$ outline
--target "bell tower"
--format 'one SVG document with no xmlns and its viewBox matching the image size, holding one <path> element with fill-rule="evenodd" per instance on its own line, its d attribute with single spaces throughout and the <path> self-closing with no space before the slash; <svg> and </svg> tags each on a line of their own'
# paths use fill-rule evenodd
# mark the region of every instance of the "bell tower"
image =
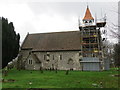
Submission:
<svg viewBox="0 0 120 90">
<path fill-rule="evenodd" d="M 93 24 L 94 20 L 94 18 L 92 16 L 88 6 L 87 7 L 86 12 L 84 17 L 83 20 L 82 20 L 85 25 L 89 25 Z"/>
<path fill-rule="evenodd" d="M 104 68 L 103 59 L 102 44 L 101 35 L 100 28 L 105 26 L 106 22 L 105 20 L 107 19 L 103 19 L 103 21 L 99 21 L 99 23 L 95 17 L 95 21 L 94 18 L 93 19 L 92 15 L 88 6 L 87 7 L 84 18 L 82 19 L 82 23 L 81 21 L 79 25 L 80 33 L 81 47 L 80 56 L 81 54 L 80 61 L 80 65 L 82 70 L 95 71 L 100 71 L 104 69 L 103 66 Z"/>
</svg>

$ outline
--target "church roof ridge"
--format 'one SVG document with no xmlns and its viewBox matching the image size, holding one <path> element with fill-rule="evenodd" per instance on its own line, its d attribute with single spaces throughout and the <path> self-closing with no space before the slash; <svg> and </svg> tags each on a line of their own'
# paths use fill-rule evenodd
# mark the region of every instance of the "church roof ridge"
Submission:
<svg viewBox="0 0 120 90">
<path fill-rule="evenodd" d="M 60 33 L 64 33 L 75 32 L 79 32 L 79 30 L 75 30 L 73 31 L 63 31 L 53 32 L 49 32 L 37 33 L 29 33 L 29 35 L 33 35 L 44 34 L 49 34 Z"/>
</svg>

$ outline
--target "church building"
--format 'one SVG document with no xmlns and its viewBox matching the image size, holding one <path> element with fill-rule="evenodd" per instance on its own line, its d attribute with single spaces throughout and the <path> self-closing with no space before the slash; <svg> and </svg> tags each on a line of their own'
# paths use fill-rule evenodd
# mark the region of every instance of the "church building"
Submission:
<svg viewBox="0 0 120 90">
<path fill-rule="evenodd" d="M 58 32 L 43 33 L 31 34 L 27 34 L 27 35 L 21 47 L 21 48 L 18 59 L 18 66 L 20 69 L 33 70 L 48 69 L 67 70 L 73 70 L 92 71 L 100 71 L 105 70 L 104 56 L 103 53 L 101 35 L 100 28 L 105 26 L 106 22 L 106 21 L 105 17 L 104 20 L 98 22 L 96 18 L 95 19 L 93 18 L 88 6 L 87 5 L 86 13 L 81 23 L 79 20 L 79 30 L 74 31 Z"/>
</svg>

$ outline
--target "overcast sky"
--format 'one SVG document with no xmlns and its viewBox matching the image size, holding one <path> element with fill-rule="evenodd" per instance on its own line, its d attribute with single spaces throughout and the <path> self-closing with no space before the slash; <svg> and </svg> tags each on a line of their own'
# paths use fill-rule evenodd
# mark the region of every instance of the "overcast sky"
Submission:
<svg viewBox="0 0 120 90">
<path fill-rule="evenodd" d="M 21 39 L 21 44 L 28 32 L 31 33 L 38 33 L 51 32 L 68 31 L 72 31 L 79 30 L 78 27 L 78 18 L 82 19 L 84 16 L 86 9 L 87 5 L 87 3 L 93 16 L 94 18 L 96 13 L 97 18 L 102 18 L 106 13 L 107 19 L 107 26 L 112 26 L 112 23 L 116 25 L 117 25 L 118 21 L 118 14 L 116 13 L 118 10 L 118 3 L 117 1 L 107 2 L 88 2 L 91 0 L 87 0 L 84 2 L 80 2 L 76 1 L 68 2 L 69 1 L 63 2 L 59 2 L 51 1 L 53 2 L 34 1 L 30 2 L 26 1 L 27 0 L 21 2 L 15 1 L 13 0 L 12 2 L 6 1 L 8 2 L 2 1 L 0 4 L 0 16 L 2 16 L 6 18 L 11 22 L 13 22 L 15 28 L 15 32 L 20 33 Z M 109 40 L 112 42 L 116 42 L 115 38 L 109 36 L 111 35 L 111 34 L 108 29 L 110 27 L 106 27 L 107 31 L 108 31 L 107 36 L 108 40 Z"/>
</svg>

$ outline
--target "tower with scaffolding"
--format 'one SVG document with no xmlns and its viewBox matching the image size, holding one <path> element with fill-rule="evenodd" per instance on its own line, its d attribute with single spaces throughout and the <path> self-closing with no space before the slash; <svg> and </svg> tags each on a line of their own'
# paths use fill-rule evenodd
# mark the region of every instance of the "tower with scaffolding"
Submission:
<svg viewBox="0 0 120 90">
<path fill-rule="evenodd" d="M 88 6 L 87 7 L 86 12 L 84 17 L 80 23 L 80 19 L 79 22 L 79 28 L 81 36 L 80 35 L 81 41 L 81 49 L 80 54 L 81 56 L 79 62 L 80 60 L 80 63 L 82 70 L 87 71 L 98 71 L 105 70 L 104 56 L 103 49 L 103 45 L 102 40 L 101 33 L 100 29 L 105 27 L 106 23 L 106 16 L 102 19 L 101 20 L 97 20 L 97 18 L 93 19 L 95 18 L 93 18 Z"/>
</svg>

